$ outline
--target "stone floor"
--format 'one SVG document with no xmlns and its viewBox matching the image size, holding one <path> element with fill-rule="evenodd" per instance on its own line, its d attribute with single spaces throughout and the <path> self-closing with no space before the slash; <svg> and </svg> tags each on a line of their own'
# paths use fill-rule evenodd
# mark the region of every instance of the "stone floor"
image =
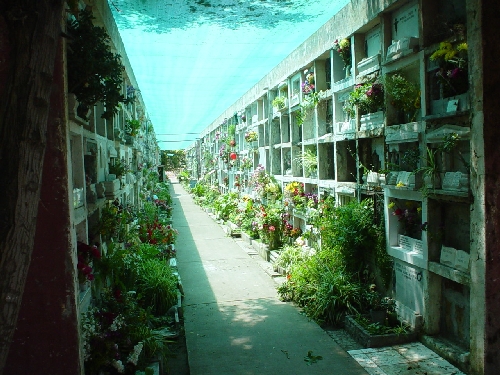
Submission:
<svg viewBox="0 0 500 375">
<path fill-rule="evenodd" d="M 360 364 L 361 364 L 370 375 L 466 375 L 455 367 L 419 342 L 389 347 L 348 350 L 348 353 Z"/>
<path fill-rule="evenodd" d="M 371 375 L 467 375 L 434 352 L 419 342 L 380 348 L 364 348 L 358 343 L 343 329 L 325 329 L 332 339 L 346 351 Z M 257 254 L 253 248 L 240 239 L 235 238 L 235 241 L 273 278 L 275 282 L 279 284 L 286 279 L 279 276 L 274 272 L 270 263 L 265 261 Z"/>
</svg>

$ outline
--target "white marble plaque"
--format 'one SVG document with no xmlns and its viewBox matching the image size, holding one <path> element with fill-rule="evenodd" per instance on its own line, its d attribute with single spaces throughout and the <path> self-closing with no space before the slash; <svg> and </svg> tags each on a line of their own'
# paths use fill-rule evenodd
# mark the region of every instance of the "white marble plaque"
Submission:
<svg viewBox="0 0 500 375">
<path fill-rule="evenodd" d="M 421 240 L 414 239 L 413 242 L 413 251 L 417 253 L 422 254 L 423 252 L 423 244 Z"/>
<path fill-rule="evenodd" d="M 404 171 L 400 171 L 397 179 L 397 183 L 401 183 L 400 182 L 405 185 L 404 186 L 408 187 L 415 184 L 415 175 L 410 172 Z"/>
<path fill-rule="evenodd" d="M 449 100 L 447 104 L 446 112 L 454 112 L 458 110 L 459 100 L 457 99 L 451 99 L 453 100 Z"/>
<path fill-rule="evenodd" d="M 446 172 L 443 181 L 442 186 L 443 190 L 460 190 L 460 184 L 462 177 L 462 173 L 460 172 Z"/>
<path fill-rule="evenodd" d="M 442 246 L 440 258 L 440 263 L 454 268 L 455 266 L 456 253 L 457 253 L 456 249 L 449 247 Z"/>
<path fill-rule="evenodd" d="M 454 268 L 458 270 L 464 272 L 469 272 L 470 255 L 464 251 L 462 250 L 457 250 L 456 253 L 455 266 Z"/>
<path fill-rule="evenodd" d="M 413 251 L 413 238 L 407 236 L 401 235 L 400 234 L 399 240 L 399 244 L 402 249 L 406 251 Z"/>
<path fill-rule="evenodd" d="M 401 39 L 405 37 L 414 37 L 418 38 L 419 34 L 418 9 L 418 5 L 414 5 L 407 7 L 403 7 L 399 9 L 393 13 L 392 22 L 392 39 L 397 40 Z"/>
<path fill-rule="evenodd" d="M 376 26 L 376 27 L 367 32 L 365 37 L 367 52 L 367 56 L 373 56 L 379 54 L 381 51 L 381 33 L 380 26 Z"/>
<path fill-rule="evenodd" d="M 390 172 L 388 175 L 387 180 L 387 184 L 390 185 L 396 185 L 398 180 L 399 172 Z"/>
<path fill-rule="evenodd" d="M 423 270 L 419 269 L 401 261 L 396 260 L 394 264 L 394 269 L 396 282 L 395 289 L 396 300 L 411 309 L 417 313 L 421 313 L 423 310 Z"/>
</svg>

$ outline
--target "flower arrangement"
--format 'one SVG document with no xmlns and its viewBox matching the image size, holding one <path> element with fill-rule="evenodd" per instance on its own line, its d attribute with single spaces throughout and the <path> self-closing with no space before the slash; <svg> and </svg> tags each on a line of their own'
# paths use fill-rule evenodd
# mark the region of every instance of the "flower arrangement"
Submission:
<svg viewBox="0 0 500 375">
<path fill-rule="evenodd" d="M 259 196 L 264 197 L 265 192 L 266 194 L 265 187 L 271 182 L 271 178 L 263 166 L 259 164 L 255 169 L 250 179 L 250 185 L 253 189 Z"/>
<path fill-rule="evenodd" d="M 248 131 L 250 132 L 246 132 L 244 137 L 246 142 L 253 142 L 258 140 L 258 133 L 255 131 Z"/>
<path fill-rule="evenodd" d="M 300 209 L 305 208 L 306 201 L 304 189 L 304 184 L 300 182 L 296 181 L 292 181 L 285 186 L 285 190 L 284 194 L 285 198 L 284 202 L 285 206 L 291 206 Z"/>
<path fill-rule="evenodd" d="M 241 170 L 246 171 L 246 170 L 250 170 L 253 166 L 253 162 L 250 158 L 246 157 L 243 157 L 240 162 L 240 166 Z"/>
<path fill-rule="evenodd" d="M 139 236 L 140 240 L 144 243 L 154 244 L 174 244 L 178 235 L 178 231 L 169 224 L 164 224 L 158 217 L 152 222 L 146 222 L 142 223 L 139 227 Z"/>
<path fill-rule="evenodd" d="M 96 245 L 89 245 L 82 242 L 78 241 L 77 246 L 77 254 L 78 264 L 77 262 L 78 278 L 81 284 L 88 280 L 89 281 L 93 281 L 95 277 L 93 273 L 93 269 L 91 265 L 93 261 L 101 259 L 101 253 Z"/>
<path fill-rule="evenodd" d="M 91 307 L 86 313 L 82 314 L 82 329 L 83 355 L 85 363 L 85 373 L 94 374 L 105 372 L 114 374 L 119 373 L 131 374 L 140 369 L 144 370 L 146 351 L 150 354 L 157 354 L 162 349 L 161 336 L 155 336 L 148 324 L 151 317 L 145 309 L 141 308 L 135 298 L 135 292 L 123 293 L 118 289 L 105 289 L 101 294 L 100 301 L 96 307 Z"/>
<path fill-rule="evenodd" d="M 235 178 L 234 183 L 234 187 L 239 189 L 241 186 L 240 176 L 238 175 L 236 175 Z"/>
<path fill-rule="evenodd" d="M 301 89 L 302 87 L 302 92 L 307 95 L 313 93 L 315 89 L 315 83 L 314 72 L 307 70 L 303 73 L 305 73 L 305 79 L 302 84 Z"/>
<path fill-rule="evenodd" d="M 396 216 L 403 230 L 403 234 L 413 238 L 420 239 L 421 231 L 425 231 L 427 228 L 427 223 L 422 223 L 422 212 L 421 203 L 413 201 L 405 201 L 403 209 L 399 207 L 396 201 L 392 200 L 388 205 L 388 209 L 392 210 L 392 215 Z"/>
<path fill-rule="evenodd" d="M 436 61 L 439 65 L 439 67 L 434 74 L 438 81 L 443 87 L 443 96 L 446 97 L 461 94 L 468 90 L 468 72 L 467 68 L 468 64 L 468 46 L 466 42 L 461 42 L 456 44 L 446 41 L 440 43 L 439 48 L 428 58 L 432 61 Z"/>
<path fill-rule="evenodd" d="M 344 105 L 343 110 L 350 118 L 354 118 L 356 113 L 355 109 L 357 105 L 362 114 L 372 113 L 384 107 L 384 87 L 382 83 L 376 80 L 369 80 L 367 82 L 355 85 L 354 90 L 350 93 L 348 98 Z"/>
<path fill-rule="evenodd" d="M 282 218 L 283 210 L 280 205 L 272 205 L 260 206 L 260 208 L 256 215 L 256 221 L 258 226 L 259 236 L 263 241 L 263 242 L 268 244 L 270 250 L 276 249 L 281 245 L 282 239 Z"/>
<path fill-rule="evenodd" d="M 336 39 L 334 42 L 334 47 L 336 51 L 340 56 L 344 63 L 344 66 L 347 67 L 351 65 L 351 44 L 349 39 L 347 38 L 343 38 L 341 39 Z"/>
<path fill-rule="evenodd" d="M 290 239 L 289 243 L 293 243 L 302 233 L 302 231 L 300 227 L 295 227 L 287 220 L 289 216 L 290 215 L 285 214 L 283 220 L 283 237 L 288 238 Z"/>
</svg>

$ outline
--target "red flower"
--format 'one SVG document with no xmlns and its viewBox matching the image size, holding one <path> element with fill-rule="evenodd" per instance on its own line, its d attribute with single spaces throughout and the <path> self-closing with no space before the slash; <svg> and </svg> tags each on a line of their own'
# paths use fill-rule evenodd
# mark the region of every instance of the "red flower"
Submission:
<svg viewBox="0 0 500 375">
<path fill-rule="evenodd" d="M 404 213 L 403 212 L 400 208 L 398 208 L 394 211 L 393 215 L 400 216 Z"/>
</svg>

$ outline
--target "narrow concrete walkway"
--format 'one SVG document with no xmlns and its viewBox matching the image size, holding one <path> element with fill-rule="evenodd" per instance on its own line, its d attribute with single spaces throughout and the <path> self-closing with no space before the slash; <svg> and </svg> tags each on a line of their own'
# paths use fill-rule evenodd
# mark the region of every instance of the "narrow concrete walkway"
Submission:
<svg viewBox="0 0 500 375">
<path fill-rule="evenodd" d="M 189 362 L 191 375 L 273 375 L 277 374 L 298 375 L 330 374 L 339 375 L 350 375 L 367 374 L 360 364 L 342 349 L 323 329 L 303 315 L 292 304 L 279 302 L 274 281 L 265 272 L 232 238 L 227 237 L 222 228 L 194 203 L 191 197 L 176 180 L 172 180 L 172 191 L 175 207 L 173 216 L 174 226 L 180 232 L 176 243 L 178 268 L 181 276 L 185 295 L 183 309 Z"/>
</svg>

